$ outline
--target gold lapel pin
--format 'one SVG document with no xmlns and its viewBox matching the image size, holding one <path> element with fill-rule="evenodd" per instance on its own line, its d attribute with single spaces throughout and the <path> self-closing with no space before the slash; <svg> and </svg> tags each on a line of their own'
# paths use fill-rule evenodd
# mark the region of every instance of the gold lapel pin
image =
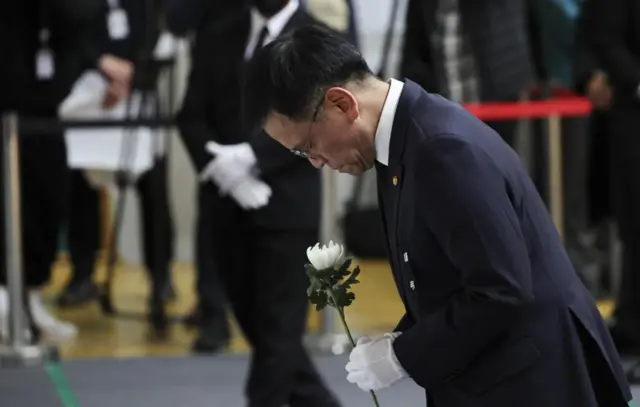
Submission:
<svg viewBox="0 0 640 407">
<path fill-rule="evenodd" d="M 397 176 L 393 176 L 393 177 L 392 181 L 394 186 L 397 186 L 398 182 L 398 178 Z"/>
</svg>

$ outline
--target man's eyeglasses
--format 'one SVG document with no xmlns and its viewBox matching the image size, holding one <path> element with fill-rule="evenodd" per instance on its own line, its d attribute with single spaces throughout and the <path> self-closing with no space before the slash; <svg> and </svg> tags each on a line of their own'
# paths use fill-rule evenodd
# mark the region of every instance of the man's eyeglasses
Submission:
<svg viewBox="0 0 640 407">
<path fill-rule="evenodd" d="M 324 97 L 322 97 L 316 106 L 313 113 L 309 126 L 305 143 L 303 148 L 291 148 L 290 151 L 297 156 L 307 159 L 312 159 L 313 157 L 310 152 L 312 146 L 311 139 L 311 129 L 314 122 L 316 121 L 323 103 L 324 101 Z"/>
</svg>

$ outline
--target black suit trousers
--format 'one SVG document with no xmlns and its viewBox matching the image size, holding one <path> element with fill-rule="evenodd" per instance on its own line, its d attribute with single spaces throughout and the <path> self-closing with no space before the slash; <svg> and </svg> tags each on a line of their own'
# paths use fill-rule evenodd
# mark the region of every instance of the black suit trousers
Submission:
<svg viewBox="0 0 640 407">
<path fill-rule="evenodd" d="M 167 161 L 165 157 L 157 160 L 153 168 L 141 175 L 136 184 L 137 191 L 140 197 L 143 249 L 144 262 L 154 282 L 160 290 L 168 282 L 170 266 L 173 256 L 173 223 L 170 212 L 167 182 Z M 96 259 L 96 255 L 99 248 L 100 220 L 99 202 L 98 193 L 88 182 L 81 170 L 74 170 L 72 177 L 71 208 L 68 224 L 68 238 L 69 250 L 74 266 L 74 281 L 85 281 L 91 277 Z"/>
<path fill-rule="evenodd" d="M 65 142 L 62 134 L 41 134 L 36 136 L 28 136 L 21 139 L 19 163 L 20 175 L 21 223 L 24 279 L 27 286 L 35 288 L 45 285 L 50 279 L 52 267 L 58 254 L 60 226 L 66 214 L 69 185 L 69 176 Z M 0 284 L 5 284 L 5 234 L 3 229 L 0 249 L 3 273 L 0 273 Z M 6 202 L 3 195 L 2 204 Z"/>
<path fill-rule="evenodd" d="M 620 288 L 620 295 L 616 309 L 616 319 L 621 332 L 635 342 L 640 344 L 640 139 L 638 135 L 640 131 L 640 108 L 635 106 L 613 109 L 610 117 L 611 133 L 611 173 L 612 203 L 614 217 L 618 225 L 620 235 L 623 245 L 623 261 L 622 280 Z"/>
<path fill-rule="evenodd" d="M 306 261 L 306 249 L 318 240 L 318 230 L 267 230 L 253 227 L 245 221 L 247 217 L 237 208 L 227 213 L 211 214 L 225 220 L 214 224 L 209 233 L 211 260 L 215 266 L 210 272 L 219 272 L 229 301 L 239 324 L 254 352 L 245 392 L 251 407 L 279 407 L 286 405 L 293 407 L 323 407 L 336 405 L 333 397 L 326 388 L 303 346 L 303 337 L 305 333 L 308 309 L 306 290 L 308 282 L 304 268 Z M 201 188 L 201 203 L 207 197 L 220 201 L 216 189 L 209 185 Z M 234 226 L 227 222 L 230 218 L 237 220 Z M 236 205 L 223 205 L 227 210 Z"/>
</svg>

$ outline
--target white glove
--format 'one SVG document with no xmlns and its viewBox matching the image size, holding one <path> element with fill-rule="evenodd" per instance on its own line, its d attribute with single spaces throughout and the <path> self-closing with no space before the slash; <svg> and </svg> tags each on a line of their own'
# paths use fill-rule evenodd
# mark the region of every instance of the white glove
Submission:
<svg viewBox="0 0 640 407">
<path fill-rule="evenodd" d="M 347 380 L 351 383 L 357 384 L 359 388 L 365 391 L 378 390 L 388 387 L 407 376 L 407 374 L 398 361 L 395 355 L 392 344 L 396 337 L 400 335 L 399 333 L 389 333 L 373 339 L 366 337 L 359 339 L 357 344 L 351 353 L 346 368 L 348 373 Z"/>
<path fill-rule="evenodd" d="M 217 184 L 221 192 L 225 194 L 230 191 L 232 187 L 236 186 L 241 180 L 251 173 L 257 161 L 252 149 L 248 143 L 244 143 L 232 145 L 221 145 L 212 141 L 205 145 L 206 150 L 215 156 L 200 174 L 201 181 L 212 181 Z"/>
<path fill-rule="evenodd" d="M 212 141 L 206 142 L 205 148 L 208 152 L 216 156 L 225 156 L 234 159 L 239 166 L 245 168 L 251 168 L 255 166 L 257 162 L 257 158 L 250 144 L 246 142 L 244 143 L 229 145 L 222 145 Z"/>
<path fill-rule="evenodd" d="M 255 210 L 267 205 L 271 196 L 272 192 L 271 188 L 267 184 L 256 178 L 249 175 L 242 179 L 241 181 L 231 188 L 229 192 L 232 198 L 245 210 Z"/>
</svg>

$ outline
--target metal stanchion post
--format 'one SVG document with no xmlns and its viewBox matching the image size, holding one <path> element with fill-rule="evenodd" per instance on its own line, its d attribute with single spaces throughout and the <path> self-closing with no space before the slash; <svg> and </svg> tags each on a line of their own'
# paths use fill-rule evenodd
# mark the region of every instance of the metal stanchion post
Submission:
<svg viewBox="0 0 640 407">
<path fill-rule="evenodd" d="M 550 191 L 550 211 L 560 237 L 564 239 L 564 214 L 563 177 L 562 140 L 561 117 L 554 114 L 548 118 L 549 156 L 549 171 L 548 171 Z"/>
<path fill-rule="evenodd" d="M 338 208 L 337 189 L 337 176 L 336 172 L 325 166 L 322 172 L 322 190 L 323 194 L 322 209 L 322 221 L 321 230 L 322 242 L 326 243 L 330 240 L 338 242 L 339 235 L 337 221 Z M 320 326 L 317 334 L 310 336 L 308 345 L 313 349 L 322 352 L 329 352 L 335 354 L 342 354 L 351 346 L 348 337 L 345 333 L 336 333 L 336 310 L 331 307 L 327 307 L 322 312 L 320 316 Z"/>
<path fill-rule="evenodd" d="M 2 129 L 4 184 L 6 266 L 7 288 L 9 300 L 9 312 L 8 337 L 6 341 L 0 348 L 0 367 L 13 367 L 38 366 L 58 356 L 55 349 L 50 347 L 29 345 L 26 336 L 27 326 L 25 322 L 22 256 L 22 238 L 21 234 L 19 153 L 18 132 L 18 117 L 16 113 L 5 113 L 2 118 Z"/>
</svg>

